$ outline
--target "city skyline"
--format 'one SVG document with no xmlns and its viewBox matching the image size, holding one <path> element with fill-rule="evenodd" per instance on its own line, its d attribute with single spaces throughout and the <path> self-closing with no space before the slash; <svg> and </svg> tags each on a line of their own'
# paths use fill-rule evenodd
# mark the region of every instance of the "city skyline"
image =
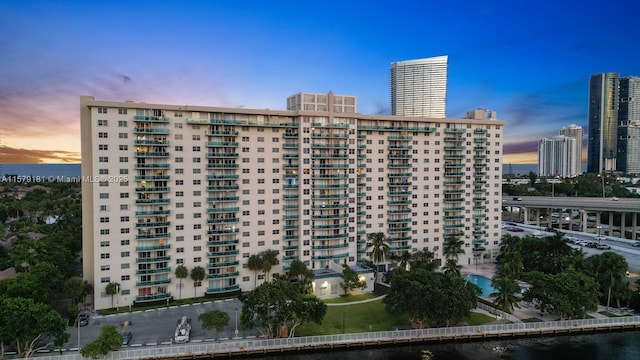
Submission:
<svg viewBox="0 0 640 360">
<path fill-rule="evenodd" d="M 626 0 L 608 2 L 584 1 L 577 7 L 573 4 L 500 1 L 487 2 L 455 1 L 446 4 L 398 3 L 395 9 L 368 6 L 366 2 L 336 3 L 319 10 L 311 4 L 280 2 L 273 4 L 251 1 L 240 4 L 160 1 L 146 2 L 9 1 L 0 4 L 0 31 L 7 36 L 0 44 L 3 55 L 1 71 L 0 102 L 4 115 L 0 127 L 1 142 L 0 163 L 59 163 L 80 161 L 80 129 L 78 96 L 89 95 L 106 100 L 286 110 L 286 98 L 298 92 L 333 93 L 356 96 L 361 114 L 390 114 L 389 65 L 396 61 L 448 55 L 447 118 L 463 118 L 466 111 L 482 107 L 497 112 L 498 118 L 507 122 L 504 131 L 504 164 L 536 164 L 538 139 L 554 135 L 559 127 L 577 123 L 587 130 L 588 84 L 592 74 L 613 71 L 623 76 L 640 74 L 639 49 L 629 45 L 640 33 L 634 26 L 633 15 L 640 4 Z M 616 13 L 616 27 L 601 21 L 602 13 Z M 394 10 L 401 11 L 403 16 L 394 16 Z"/>
</svg>

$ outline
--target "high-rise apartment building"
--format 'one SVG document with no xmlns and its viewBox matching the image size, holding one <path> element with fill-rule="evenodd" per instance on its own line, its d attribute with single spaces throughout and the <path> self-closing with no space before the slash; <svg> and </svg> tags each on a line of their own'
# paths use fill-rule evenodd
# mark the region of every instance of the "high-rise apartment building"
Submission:
<svg viewBox="0 0 640 360">
<path fill-rule="evenodd" d="M 587 171 L 592 173 L 613 172 L 636 174 L 640 172 L 640 134 L 638 130 L 640 119 L 640 103 L 637 98 L 640 94 L 640 78 L 630 76 L 621 78 L 618 73 L 602 73 L 591 76 L 589 87 L 589 117 Z"/>
<path fill-rule="evenodd" d="M 615 171 L 616 167 L 619 94 L 619 73 L 602 73 L 593 75 L 590 77 L 589 88 L 588 133 L 587 173 L 599 173 Z"/>
<path fill-rule="evenodd" d="M 620 79 L 620 89 L 618 119 L 618 130 L 617 161 L 616 165 L 618 171 L 629 174 L 640 174 L 640 77 L 624 77 Z"/>
<path fill-rule="evenodd" d="M 570 164 L 568 171 L 571 175 L 569 176 L 574 176 L 582 174 L 583 154 L 583 145 L 584 131 L 582 127 L 578 125 L 573 124 L 564 127 L 559 130 L 559 135 L 576 138 L 575 147 L 571 152 L 573 159 L 569 159 L 566 161 Z"/>
<path fill-rule="evenodd" d="M 330 108 L 332 112 L 339 113 L 357 113 L 357 98 L 354 96 L 336 95 L 331 92 L 329 94 L 309 93 L 300 92 L 287 98 L 287 110 L 296 111 L 329 111 Z"/>
<path fill-rule="evenodd" d="M 105 288 L 111 282 L 119 282 L 118 305 L 178 299 L 182 282 L 182 296 L 204 295 L 227 294 L 253 290 L 255 275 L 259 284 L 287 271 L 294 260 L 302 261 L 316 273 L 312 291 L 320 297 L 338 296 L 342 263 L 356 269 L 372 288 L 373 272 L 362 264 L 371 257 L 366 235 L 380 232 L 386 235 L 393 256 L 425 249 L 433 252 L 441 266 L 444 239 L 452 236 L 464 241 L 464 252 L 458 260 L 463 265 L 493 261 L 501 234 L 502 130 L 504 123 L 496 120 L 444 119 L 369 115 L 336 111 L 332 106 L 322 111 L 286 111 L 101 101 L 83 95 L 80 100 L 81 114 L 83 194 L 83 277 L 94 285 L 96 310 L 113 306 Z M 268 279 L 248 268 L 248 258 L 270 249 L 278 252 L 279 264 L 273 267 Z M 202 282 L 175 278 L 175 268 L 180 265 L 204 268 L 206 273 Z M 382 264 L 392 268 L 392 259 Z"/>
<path fill-rule="evenodd" d="M 412 117 L 446 118 L 447 71 L 448 56 L 439 56 L 430 58 L 393 62 L 390 71 L 391 93 L 391 103 L 392 115 Z"/>
<path fill-rule="evenodd" d="M 539 141 L 538 152 L 539 168 L 538 175 L 544 177 L 573 177 L 579 175 L 582 171 L 578 172 L 580 165 L 578 162 L 579 157 L 576 153 L 578 146 L 576 145 L 578 141 L 575 137 L 561 135 L 551 138 L 544 138 Z"/>
</svg>

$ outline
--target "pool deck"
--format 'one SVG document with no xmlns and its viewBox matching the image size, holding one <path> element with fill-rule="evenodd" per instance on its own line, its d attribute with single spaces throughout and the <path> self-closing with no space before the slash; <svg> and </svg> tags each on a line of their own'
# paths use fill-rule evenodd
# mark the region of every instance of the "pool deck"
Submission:
<svg viewBox="0 0 640 360">
<path fill-rule="evenodd" d="M 556 314 L 545 313 L 541 314 L 539 309 L 535 308 L 534 304 L 527 302 L 519 302 L 520 308 L 515 308 L 512 314 L 522 320 L 535 318 L 544 321 L 550 321 L 561 320 Z M 480 275 L 490 279 L 496 274 L 496 264 L 490 263 L 483 263 L 485 264 L 471 265 L 467 265 L 462 267 L 461 271 L 463 275 Z M 597 311 L 593 312 L 588 312 L 588 315 L 594 318 L 606 318 L 608 317 L 598 312 L 602 311 L 606 311 L 607 307 L 599 305 Z M 503 320 L 496 320 L 497 323 L 506 322 Z M 478 309 L 477 312 L 488 313 Z M 615 313 L 617 309 L 611 309 L 614 311 L 608 310 Z"/>
</svg>

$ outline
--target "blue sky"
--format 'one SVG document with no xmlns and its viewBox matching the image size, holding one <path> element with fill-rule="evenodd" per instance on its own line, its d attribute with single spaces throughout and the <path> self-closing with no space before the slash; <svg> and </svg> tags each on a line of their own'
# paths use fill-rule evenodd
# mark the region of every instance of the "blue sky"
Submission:
<svg viewBox="0 0 640 360">
<path fill-rule="evenodd" d="M 286 97 L 300 91 L 357 95 L 359 112 L 366 114 L 389 114 L 389 66 L 392 61 L 449 55 L 447 117 L 463 117 L 466 111 L 480 107 L 497 111 L 498 118 L 505 121 L 505 163 L 536 163 L 537 139 L 556 134 L 559 128 L 570 124 L 587 125 L 587 87 L 590 74 L 609 71 L 640 76 L 640 28 L 636 19 L 640 6 L 638 0 L 583 1 L 465 0 L 379 2 L 375 1 L 38 1 L 0 0 L 0 133 L 2 144 L 0 162 L 79 162 L 79 95 L 91 95 L 100 100 L 128 100 L 161 103 L 281 109 L 286 108 Z"/>
</svg>

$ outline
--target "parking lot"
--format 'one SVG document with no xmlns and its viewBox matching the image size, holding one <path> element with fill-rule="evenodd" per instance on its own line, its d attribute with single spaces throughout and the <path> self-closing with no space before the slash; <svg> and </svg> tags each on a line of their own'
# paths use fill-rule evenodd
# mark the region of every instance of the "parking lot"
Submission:
<svg viewBox="0 0 640 360">
<path fill-rule="evenodd" d="M 239 321 L 242 307 L 242 303 L 236 299 L 227 299 L 190 305 L 172 306 L 143 311 L 136 311 L 104 316 L 92 314 L 88 325 L 80 327 L 79 332 L 81 346 L 93 340 L 99 336 L 101 326 L 105 324 L 117 325 L 119 333 L 123 331 L 123 323 L 128 322 L 127 331 L 131 332 L 132 336 L 129 343 L 129 347 L 164 344 L 171 344 L 178 320 L 184 315 L 192 319 L 192 326 L 190 342 L 209 341 L 215 341 L 215 331 L 205 330 L 198 319 L 198 315 L 205 312 L 216 310 L 227 312 L 230 317 L 229 325 L 219 335 L 221 339 L 236 338 L 236 324 L 238 329 L 237 337 L 242 338 L 261 336 L 256 329 L 242 330 Z M 65 344 L 65 349 L 76 349 L 78 342 L 78 328 L 71 327 L 67 330 L 71 335 L 69 342 Z"/>
</svg>

